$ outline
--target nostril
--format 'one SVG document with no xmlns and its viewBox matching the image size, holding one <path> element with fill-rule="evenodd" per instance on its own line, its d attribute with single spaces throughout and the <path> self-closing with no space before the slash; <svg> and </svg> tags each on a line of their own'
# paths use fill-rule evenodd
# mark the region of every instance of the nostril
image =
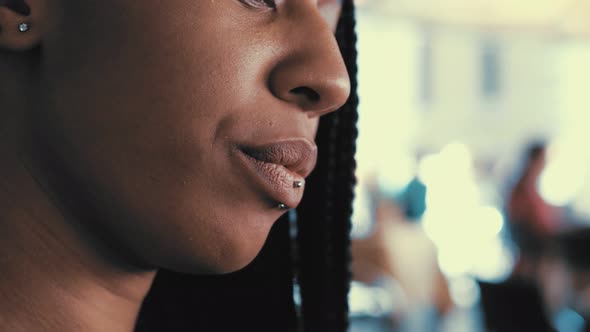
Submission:
<svg viewBox="0 0 590 332">
<path fill-rule="evenodd" d="M 297 95 L 301 95 L 305 97 L 310 101 L 315 103 L 316 102 L 320 101 L 320 95 L 314 90 L 310 88 L 306 87 L 297 87 L 299 88 L 295 88 L 290 91 L 291 93 Z"/>
</svg>

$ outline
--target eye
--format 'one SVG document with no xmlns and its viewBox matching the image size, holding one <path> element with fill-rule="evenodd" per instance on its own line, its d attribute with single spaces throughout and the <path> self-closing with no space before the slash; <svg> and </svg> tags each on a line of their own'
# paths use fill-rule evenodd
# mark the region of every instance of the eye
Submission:
<svg viewBox="0 0 590 332">
<path fill-rule="evenodd" d="M 275 0 L 240 0 L 242 3 L 249 7 L 260 9 L 268 8 L 272 9 L 276 9 L 276 4 Z"/>
</svg>

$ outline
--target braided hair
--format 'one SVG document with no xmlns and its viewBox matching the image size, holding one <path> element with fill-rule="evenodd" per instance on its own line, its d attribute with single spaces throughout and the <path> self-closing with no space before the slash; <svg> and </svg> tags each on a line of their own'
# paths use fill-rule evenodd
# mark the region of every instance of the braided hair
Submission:
<svg viewBox="0 0 590 332">
<path fill-rule="evenodd" d="M 352 93 L 341 110 L 322 117 L 316 139 L 319 151 L 317 168 L 307 181 L 305 195 L 297 211 L 297 235 L 293 241 L 290 230 L 289 215 L 285 215 L 274 225 L 260 254 L 250 265 L 238 272 L 220 276 L 194 276 L 167 271 L 159 271 L 149 294 L 145 300 L 136 325 L 136 332 L 167 331 L 235 331 L 244 330 L 281 332 L 286 331 L 346 331 L 348 324 L 348 311 L 347 298 L 350 279 L 349 265 L 350 259 L 350 241 L 349 236 L 354 184 L 356 127 L 358 98 L 356 93 L 357 87 L 356 42 L 353 0 L 343 0 L 343 8 L 336 34 L 351 80 Z M 300 309 L 293 301 L 293 280 L 298 280 L 301 298 Z"/>
<path fill-rule="evenodd" d="M 347 326 L 347 297 L 350 279 L 349 263 L 350 259 L 350 222 L 355 181 L 355 160 L 357 129 L 357 108 L 358 102 L 356 73 L 357 75 L 355 21 L 352 1 L 343 1 L 343 11 L 336 35 L 350 76 L 352 93 L 343 108 L 322 118 L 316 139 L 320 153 L 317 168 L 307 181 L 309 188 L 299 208 L 300 277 L 302 304 L 303 325 L 306 331 L 345 331 Z"/>
</svg>

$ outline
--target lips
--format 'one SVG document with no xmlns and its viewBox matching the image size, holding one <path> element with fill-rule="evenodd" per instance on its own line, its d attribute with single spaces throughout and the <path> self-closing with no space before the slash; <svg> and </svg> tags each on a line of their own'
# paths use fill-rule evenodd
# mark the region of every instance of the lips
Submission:
<svg viewBox="0 0 590 332">
<path fill-rule="evenodd" d="M 294 140 L 290 141 L 284 141 L 276 143 L 259 146 L 245 146 L 241 147 L 242 151 L 249 156 L 263 163 L 278 165 L 282 166 L 304 178 L 308 176 L 315 166 L 317 159 L 317 148 L 310 143 L 304 140 Z"/>
<path fill-rule="evenodd" d="M 303 182 L 306 177 L 311 173 L 317 162 L 317 147 L 307 140 L 301 139 L 285 140 L 262 145 L 243 144 L 238 146 L 238 154 L 249 175 L 259 187 L 271 197 L 275 202 L 279 202 L 284 204 L 290 208 L 297 206 L 301 200 L 303 194 L 303 190 L 293 185 L 298 181 Z"/>
</svg>

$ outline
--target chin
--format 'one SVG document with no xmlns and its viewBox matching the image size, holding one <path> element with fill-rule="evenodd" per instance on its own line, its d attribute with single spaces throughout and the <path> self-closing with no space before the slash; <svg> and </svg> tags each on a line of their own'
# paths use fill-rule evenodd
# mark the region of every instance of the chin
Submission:
<svg viewBox="0 0 590 332">
<path fill-rule="evenodd" d="M 262 249 L 265 241 L 254 241 L 245 245 L 227 244 L 225 248 L 220 248 L 215 252 L 211 252 L 209 257 L 204 261 L 200 259 L 197 261 L 191 260 L 171 268 L 179 272 L 198 275 L 206 275 L 227 274 L 239 271 L 249 265 L 258 255 Z"/>
<path fill-rule="evenodd" d="M 265 241 L 256 241 L 256 243 L 250 243 L 246 246 L 236 246 L 234 250 L 228 251 L 223 251 L 219 253 L 218 259 L 209 263 L 209 268 L 203 273 L 212 274 L 226 274 L 238 271 L 249 265 L 258 255 L 264 245 Z"/>
<path fill-rule="evenodd" d="M 182 273 L 207 275 L 216 274 L 227 274 L 241 270 L 251 263 L 258 255 L 266 242 L 271 228 L 280 216 L 271 218 L 267 215 L 263 217 L 258 215 L 247 218 L 243 216 L 233 219 L 229 222 L 221 221 L 215 224 L 223 226 L 207 231 L 208 235 L 196 234 L 190 237 L 196 240 L 188 241 L 180 248 L 181 252 L 172 253 L 173 258 L 168 260 L 164 267 Z M 234 227 L 222 227 L 229 224 Z"/>
</svg>

